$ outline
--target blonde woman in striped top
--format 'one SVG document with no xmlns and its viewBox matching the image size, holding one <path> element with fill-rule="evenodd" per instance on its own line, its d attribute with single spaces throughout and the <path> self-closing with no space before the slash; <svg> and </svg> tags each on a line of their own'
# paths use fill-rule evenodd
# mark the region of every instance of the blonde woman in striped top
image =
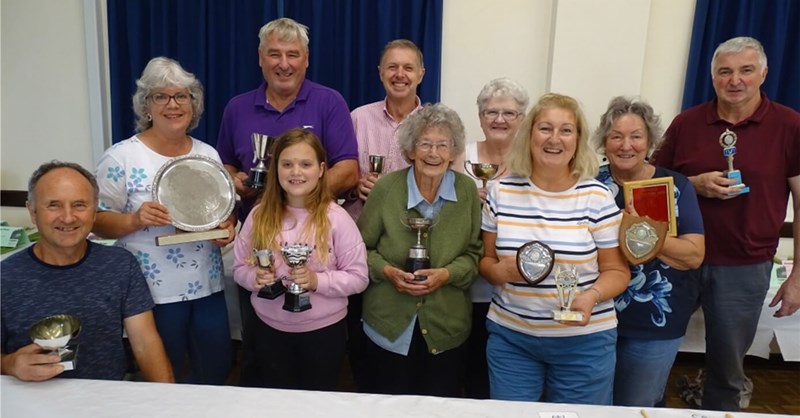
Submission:
<svg viewBox="0 0 800 418">
<path fill-rule="evenodd" d="M 612 299 L 626 288 L 629 280 L 629 270 L 618 248 L 618 232 L 622 215 L 606 187 L 594 179 L 598 167 L 596 155 L 588 145 L 589 130 L 579 104 L 573 98 L 557 94 L 545 94 L 527 115 L 514 139 L 506 163 L 511 173 L 490 187 L 483 213 L 482 230 L 485 252 L 480 264 L 480 273 L 495 286 L 487 322 L 489 337 L 487 345 L 491 398 L 498 399 L 539 401 L 545 392 L 547 402 L 598 404 L 611 404 L 615 363 L 616 317 Z M 516 251 L 522 245 L 533 240 L 540 241 L 555 251 L 555 263 L 576 267 L 579 277 L 578 292 L 570 308 L 583 314 L 583 321 L 570 323 L 554 321 L 552 312 L 560 307 L 553 272 L 540 283 L 531 286 L 522 278 L 516 266 Z"/>
</svg>

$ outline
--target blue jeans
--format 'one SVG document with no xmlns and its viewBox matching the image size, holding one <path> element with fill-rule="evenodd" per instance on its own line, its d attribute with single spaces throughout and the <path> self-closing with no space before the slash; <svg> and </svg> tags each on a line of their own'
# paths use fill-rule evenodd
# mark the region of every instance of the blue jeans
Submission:
<svg viewBox="0 0 800 418">
<path fill-rule="evenodd" d="M 539 401 L 546 388 L 546 402 L 610 405 L 612 401 L 615 361 L 616 328 L 587 335 L 567 337 L 537 337 L 511 330 L 487 319 L 487 327 L 489 334 L 487 346 L 487 360 L 489 367 L 490 395 L 492 399 L 528 401 Z"/>
<path fill-rule="evenodd" d="M 702 409 L 713 410 L 739 411 L 739 395 L 744 383 L 743 360 L 753 341 L 761 311 L 769 286 L 772 260 L 758 264 L 737 266 L 703 265 L 700 270 L 700 298 L 704 314 L 706 335 L 706 364 L 707 378 L 703 392 Z"/>
<path fill-rule="evenodd" d="M 617 342 L 617 348 L 616 369 L 614 385 L 614 405 L 654 407 L 662 399 L 671 369 L 683 337 L 667 340 L 658 340 L 618 337 Z"/>
<path fill-rule="evenodd" d="M 186 383 L 223 385 L 229 373 L 233 362 L 232 348 L 224 293 L 221 291 L 200 299 L 156 305 L 153 310 L 156 326 L 163 342 L 177 381 Z M 191 374 L 186 380 L 181 377 L 186 353 L 188 352 Z"/>
</svg>

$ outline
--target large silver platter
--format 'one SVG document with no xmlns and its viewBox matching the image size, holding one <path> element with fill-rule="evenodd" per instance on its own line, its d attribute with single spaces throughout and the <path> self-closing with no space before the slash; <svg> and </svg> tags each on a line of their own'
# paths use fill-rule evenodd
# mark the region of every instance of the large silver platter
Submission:
<svg viewBox="0 0 800 418">
<path fill-rule="evenodd" d="M 236 194 L 233 180 L 224 167 L 212 158 L 198 155 L 189 155 L 172 159 L 163 165 L 157 173 L 153 185 L 153 199 L 166 207 L 176 228 L 188 231 L 205 231 L 215 228 L 229 216 L 234 208 Z"/>
</svg>

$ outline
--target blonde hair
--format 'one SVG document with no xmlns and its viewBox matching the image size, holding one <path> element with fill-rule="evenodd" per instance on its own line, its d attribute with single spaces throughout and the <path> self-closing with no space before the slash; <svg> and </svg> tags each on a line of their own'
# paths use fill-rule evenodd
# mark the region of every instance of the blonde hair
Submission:
<svg viewBox="0 0 800 418">
<path fill-rule="evenodd" d="M 596 153 L 589 147 L 589 132 L 587 122 L 578 102 L 572 97 L 555 93 L 548 93 L 543 95 L 529 112 L 522 123 L 511 145 L 506 162 L 508 169 L 513 173 L 526 178 L 531 176 L 533 169 L 530 147 L 531 136 L 533 125 L 545 109 L 558 108 L 570 111 L 575 117 L 578 137 L 575 154 L 569 165 L 571 174 L 581 179 L 594 178 L 598 172 L 598 163 Z"/>
<path fill-rule="evenodd" d="M 301 144 L 308 144 L 313 150 L 318 163 L 325 163 L 325 152 L 317 137 L 312 132 L 299 128 L 295 128 L 284 133 L 276 140 L 273 160 L 270 164 L 266 182 L 266 188 L 259 205 L 253 211 L 253 224 L 252 247 L 262 249 L 270 248 L 279 253 L 281 247 L 280 238 L 283 220 L 290 215 L 287 209 L 287 199 L 286 192 L 281 188 L 277 172 L 278 162 L 283 151 L 294 145 Z M 308 239 L 313 236 L 318 260 L 323 263 L 327 262 L 329 252 L 328 239 L 331 227 L 327 212 L 332 200 L 331 196 L 326 187 L 326 178 L 324 172 L 316 186 L 305 199 L 304 206 L 309 213 L 308 220 L 303 227 L 300 236 Z"/>
</svg>

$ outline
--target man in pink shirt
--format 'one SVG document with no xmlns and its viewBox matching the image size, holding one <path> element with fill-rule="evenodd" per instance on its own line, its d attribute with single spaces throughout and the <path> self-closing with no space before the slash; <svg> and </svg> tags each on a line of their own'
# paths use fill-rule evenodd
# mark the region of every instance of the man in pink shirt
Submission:
<svg viewBox="0 0 800 418">
<path fill-rule="evenodd" d="M 369 155 L 380 155 L 384 157 L 383 174 L 404 168 L 410 165 L 404 159 L 395 140 L 395 133 L 405 118 L 419 108 L 421 103 L 416 91 L 424 76 L 425 72 L 422 53 L 414 43 L 405 39 L 399 39 L 388 42 L 383 50 L 379 67 L 379 76 L 386 92 L 386 99 L 361 106 L 352 111 L 351 115 L 358 143 L 359 173 L 359 182 L 356 189 L 352 190 L 343 206 L 356 221 L 361 213 L 364 202 L 378 178 L 377 173 L 370 173 Z"/>
<path fill-rule="evenodd" d="M 425 73 L 422 51 L 412 42 L 405 39 L 398 39 L 388 42 L 384 47 L 378 69 L 380 79 L 386 91 L 386 99 L 358 107 L 351 114 L 358 144 L 359 180 L 357 187 L 350 192 L 343 206 L 356 221 L 362 212 L 364 203 L 378 178 L 380 173 L 370 173 L 369 155 L 380 155 L 384 158 L 382 174 L 409 167 L 409 163 L 403 157 L 396 140 L 396 132 L 405 118 L 422 106 L 416 93 Z M 357 294 L 349 297 L 347 321 L 348 329 L 348 355 L 355 383 L 359 390 L 366 390 L 368 385 L 364 377 L 364 336 L 361 322 L 362 306 L 362 294 Z"/>
</svg>

